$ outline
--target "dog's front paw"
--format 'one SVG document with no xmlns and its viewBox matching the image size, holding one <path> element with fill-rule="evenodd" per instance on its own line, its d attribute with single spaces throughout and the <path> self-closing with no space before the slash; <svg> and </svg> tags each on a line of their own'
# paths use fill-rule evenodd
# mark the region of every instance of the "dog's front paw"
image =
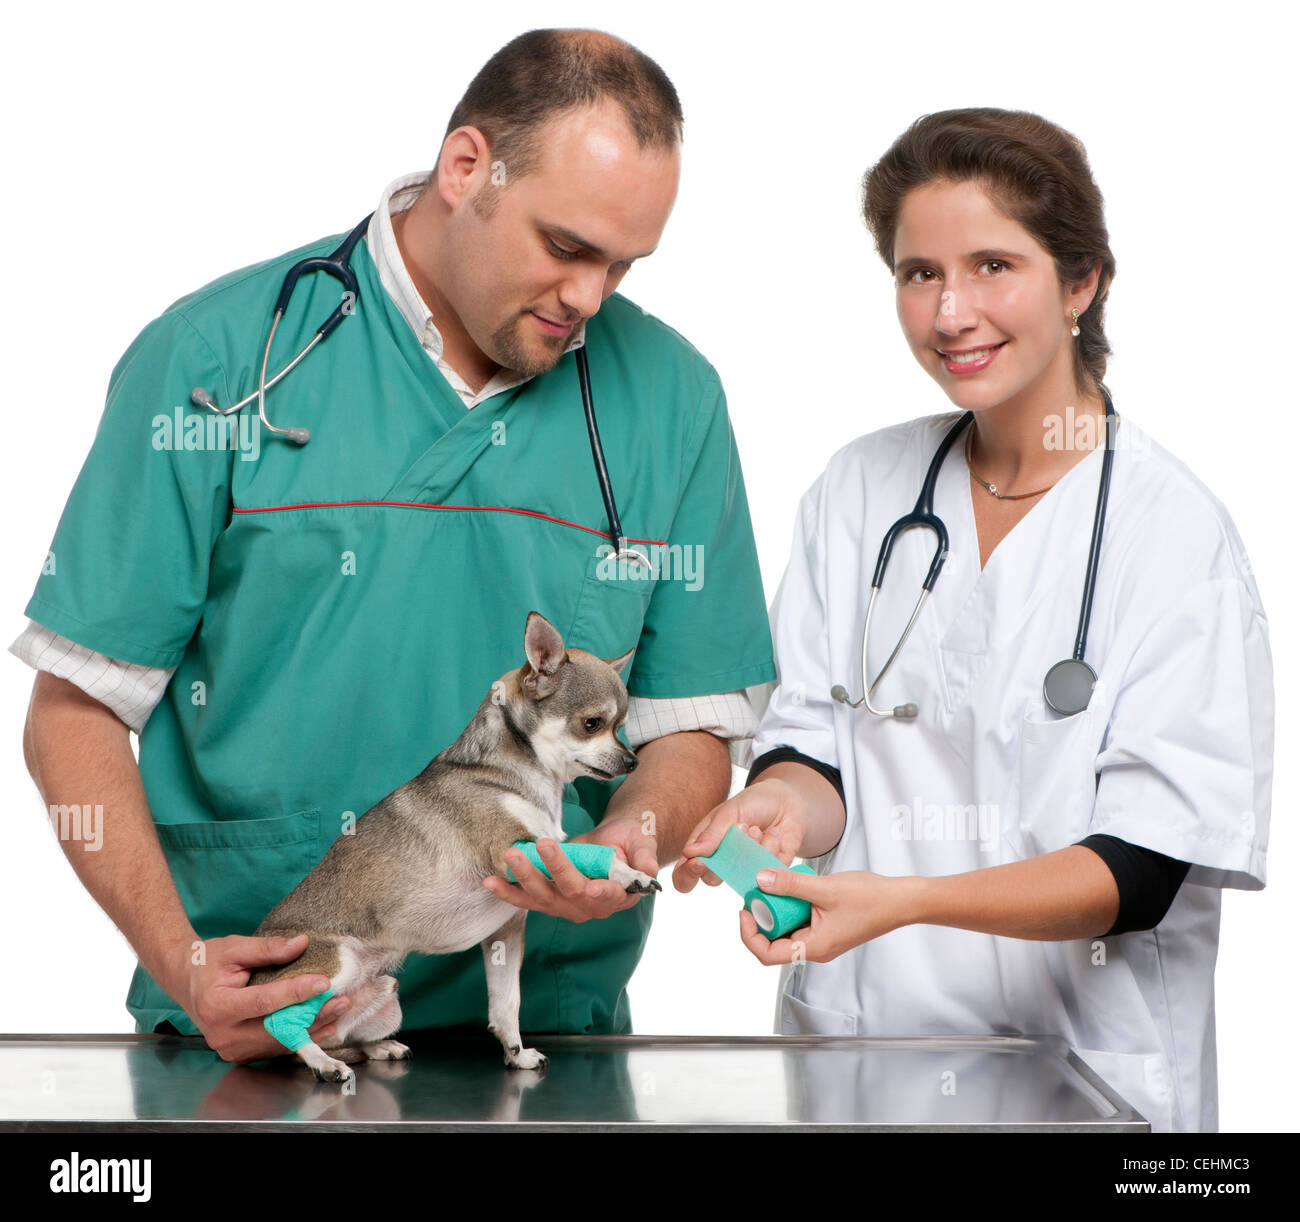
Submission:
<svg viewBox="0 0 1300 1222">
<path fill-rule="evenodd" d="M 656 879 L 643 875 L 640 879 L 634 880 L 624 889 L 629 893 L 662 892 L 662 886 Z"/>
<path fill-rule="evenodd" d="M 535 1049 L 518 1047 L 506 1049 L 505 1060 L 506 1066 L 516 1069 L 545 1071 L 548 1062 L 546 1055 Z"/>
<path fill-rule="evenodd" d="M 635 869 L 616 858 L 610 863 L 609 878 L 620 885 L 626 892 L 634 894 L 663 890 L 657 880 L 651 876 Z"/>
</svg>

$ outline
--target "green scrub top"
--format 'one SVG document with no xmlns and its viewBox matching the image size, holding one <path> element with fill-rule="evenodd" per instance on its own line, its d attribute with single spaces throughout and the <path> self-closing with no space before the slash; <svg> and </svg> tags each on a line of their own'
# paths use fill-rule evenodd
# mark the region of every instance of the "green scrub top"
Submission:
<svg viewBox="0 0 1300 1222">
<path fill-rule="evenodd" d="M 585 325 L 599 429 L 626 534 L 653 547 L 658 575 L 650 581 L 602 563 L 606 518 L 592 462 L 572 352 L 552 370 L 466 410 L 383 287 L 364 241 L 353 252 L 360 299 L 335 332 L 266 397 L 271 421 L 311 429 L 305 448 L 251 428 L 257 408 L 243 408 L 243 451 L 211 412 L 189 406 L 194 386 L 229 405 L 255 389 L 268 322 L 285 270 L 299 258 L 333 251 L 338 235 L 226 276 L 175 303 L 141 332 L 113 371 L 104 414 L 26 611 L 33 620 L 86 647 L 129 663 L 177 669 L 139 739 L 139 766 L 159 839 L 186 910 L 200 938 L 250 933 L 356 819 L 410 778 L 461 733 L 495 679 L 523 662 L 524 621 L 536 609 L 560 630 L 566 643 L 610 658 L 636 647 L 626 683 L 634 697 L 684 697 L 732 690 L 775 679 L 769 630 L 743 479 L 721 385 L 714 369 L 678 333 L 615 293 Z M 630 1032 L 626 987 L 647 938 L 654 905 L 649 897 L 608 919 L 574 923 L 531 912 L 527 923 L 520 1028 L 537 1032 Z M 406 1028 L 488 1022 L 482 953 L 477 949 L 445 957 L 409 955 L 398 978 Z M 302 279 L 276 335 L 268 371 L 279 370 L 339 302 L 338 281 L 320 274 Z M 126 1001 L 140 1031 L 199 1032 L 181 1008 L 138 966 Z M 597 824 L 616 785 L 583 778 L 564 789 L 563 826 L 571 837 Z"/>
</svg>

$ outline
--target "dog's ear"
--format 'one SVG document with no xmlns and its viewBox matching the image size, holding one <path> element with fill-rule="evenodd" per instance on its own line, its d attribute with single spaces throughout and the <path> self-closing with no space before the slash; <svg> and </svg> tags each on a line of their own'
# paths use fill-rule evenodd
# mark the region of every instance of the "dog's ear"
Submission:
<svg viewBox="0 0 1300 1222">
<path fill-rule="evenodd" d="M 531 611 L 527 619 L 525 634 L 525 653 L 532 672 L 523 679 L 524 686 L 540 697 L 550 694 L 555 685 L 555 676 L 559 669 L 567 660 L 567 655 L 561 635 L 547 619 L 536 611 Z"/>
<path fill-rule="evenodd" d="M 621 672 L 628 663 L 635 651 L 635 646 L 620 657 L 611 659 L 602 659 L 617 672 Z"/>
</svg>

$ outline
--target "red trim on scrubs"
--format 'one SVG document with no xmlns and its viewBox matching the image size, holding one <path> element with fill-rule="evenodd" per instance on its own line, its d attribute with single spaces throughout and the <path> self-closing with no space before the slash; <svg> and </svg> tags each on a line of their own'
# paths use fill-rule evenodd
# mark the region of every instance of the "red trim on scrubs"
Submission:
<svg viewBox="0 0 1300 1222">
<path fill-rule="evenodd" d="M 494 511 L 515 513 L 537 517 L 606 537 L 608 532 L 588 527 L 536 511 L 509 507 L 450 505 L 397 501 L 367 500 L 343 502 L 322 502 L 254 508 L 233 508 L 233 513 L 260 513 L 314 508 L 379 505 L 433 509 Z M 666 541 L 628 537 L 629 541 L 655 545 L 666 545 Z"/>
</svg>

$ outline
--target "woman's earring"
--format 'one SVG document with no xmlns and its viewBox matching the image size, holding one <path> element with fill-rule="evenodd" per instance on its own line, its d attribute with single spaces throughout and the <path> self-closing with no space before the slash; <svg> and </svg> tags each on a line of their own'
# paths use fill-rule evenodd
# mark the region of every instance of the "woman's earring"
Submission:
<svg viewBox="0 0 1300 1222">
<path fill-rule="evenodd" d="M 1072 336 L 1077 337 L 1080 335 L 1080 328 L 1078 324 L 1078 320 L 1080 316 L 1080 311 L 1076 308 L 1072 308 L 1073 324 L 1071 330 Z"/>
</svg>

